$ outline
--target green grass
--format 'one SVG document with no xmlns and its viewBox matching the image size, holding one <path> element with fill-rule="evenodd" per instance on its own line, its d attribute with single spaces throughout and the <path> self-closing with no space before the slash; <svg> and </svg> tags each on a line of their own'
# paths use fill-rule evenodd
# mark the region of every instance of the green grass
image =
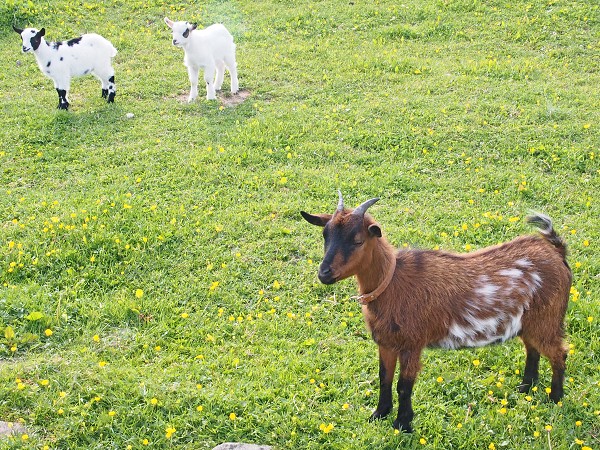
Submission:
<svg viewBox="0 0 600 450">
<path fill-rule="evenodd" d="M 599 5 L 585 0 L 510 1 L 422 0 L 359 2 L 318 1 L 209 1 L 201 6 L 160 0 L 95 2 L 7 0 L 0 5 L 0 381 L 0 420 L 24 422 L 29 436 L 0 440 L 0 447 L 41 449 L 210 448 L 223 441 L 261 442 L 282 449 L 422 448 L 453 449 L 600 449 L 600 255 L 600 153 Z M 394 245 L 458 250 L 477 249 L 530 231 L 522 219 L 529 210 L 545 211 L 568 242 L 575 281 L 565 326 L 572 349 L 567 364 L 566 396 L 560 407 L 547 400 L 551 373 L 546 360 L 542 362 L 539 389 L 528 397 L 516 393 L 525 361 L 521 343 L 452 352 L 426 351 L 414 394 L 415 434 L 394 434 L 391 419 L 367 424 L 377 398 L 377 349 L 364 327 L 352 280 L 322 287 L 315 276 L 323 252 L 320 233 L 301 219 L 298 211 L 332 212 L 339 187 L 350 207 L 376 195 L 382 198 L 371 210 Z M 252 93 L 242 105 L 220 108 L 217 102 L 183 103 L 189 88 L 181 50 L 172 46 L 162 17 L 208 24 L 221 21 L 235 34 L 241 86 Z M 117 104 L 108 106 L 101 100 L 98 80 L 83 77 L 72 82 L 70 112 L 56 111 L 56 93 L 10 27 L 46 27 L 48 40 L 61 40 L 94 30 L 116 45 Z"/>
</svg>

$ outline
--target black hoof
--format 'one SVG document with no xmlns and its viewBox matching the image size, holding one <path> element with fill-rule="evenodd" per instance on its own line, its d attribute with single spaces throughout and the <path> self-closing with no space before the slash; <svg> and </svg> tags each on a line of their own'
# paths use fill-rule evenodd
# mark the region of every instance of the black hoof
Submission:
<svg viewBox="0 0 600 450">
<path fill-rule="evenodd" d="M 108 89 L 102 89 L 101 97 L 103 98 L 107 98 L 108 96 Z"/>
<path fill-rule="evenodd" d="M 396 419 L 393 424 L 393 428 L 406 433 L 412 433 L 413 429 L 410 423 L 401 423 Z"/>
<path fill-rule="evenodd" d="M 375 410 L 369 418 L 368 421 L 371 422 L 382 419 L 389 415 L 391 408 L 388 408 L 390 409 L 379 411 L 380 410 Z"/>
</svg>

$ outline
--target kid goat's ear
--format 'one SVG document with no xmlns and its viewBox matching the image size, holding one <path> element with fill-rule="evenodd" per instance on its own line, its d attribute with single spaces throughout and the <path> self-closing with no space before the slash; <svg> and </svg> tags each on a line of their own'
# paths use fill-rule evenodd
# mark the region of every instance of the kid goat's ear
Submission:
<svg viewBox="0 0 600 450">
<path fill-rule="evenodd" d="M 173 26 L 173 20 L 172 22 L 169 18 L 165 17 L 164 20 L 166 24 L 169 28 L 172 28 Z"/>
<path fill-rule="evenodd" d="M 189 27 L 190 31 L 196 30 L 197 29 L 197 25 L 196 23 L 192 23 L 190 29 Z"/>
<path fill-rule="evenodd" d="M 300 211 L 301 214 L 304 219 L 308 222 L 314 225 L 323 227 L 331 220 L 332 216 L 331 214 L 320 214 L 314 215 L 304 212 L 305 211 Z"/>
<path fill-rule="evenodd" d="M 41 37 L 45 36 L 45 28 L 42 28 L 37 34 L 37 36 Z"/>
<path fill-rule="evenodd" d="M 20 29 L 16 27 L 13 24 L 13 29 L 16 33 L 21 34 L 23 31 L 23 29 Z"/>
</svg>

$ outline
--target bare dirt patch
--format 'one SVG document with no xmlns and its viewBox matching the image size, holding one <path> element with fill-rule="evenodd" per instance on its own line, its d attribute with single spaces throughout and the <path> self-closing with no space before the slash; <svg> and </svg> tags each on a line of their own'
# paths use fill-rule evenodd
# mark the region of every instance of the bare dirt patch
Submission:
<svg viewBox="0 0 600 450">
<path fill-rule="evenodd" d="M 242 103 L 251 96 L 251 91 L 244 89 L 235 94 L 228 93 L 230 92 L 221 91 L 217 93 L 217 98 L 220 103 L 223 107 L 234 107 Z M 187 103 L 189 93 L 185 92 L 180 94 L 167 96 L 163 99 L 170 99 L 175 98 L 181 103 Z M 201 101 L 205 101 L 204 97 L 199 95 L 195 102 Z"/>
<path fill-rule="evenodd" d="M 233 107 L 238 105 L 244 102 L 251 94 L 249 90 L 243 89 L 234 94 L 223 92 L 218 93 L 218 98 L 221 102 L 224 107 Z"/>
</svg>

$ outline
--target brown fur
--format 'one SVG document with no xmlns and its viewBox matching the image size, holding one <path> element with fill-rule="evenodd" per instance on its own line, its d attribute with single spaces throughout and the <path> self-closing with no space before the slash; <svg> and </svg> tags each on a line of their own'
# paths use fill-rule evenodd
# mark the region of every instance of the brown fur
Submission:
<svg viewBox="0 0 600 450">
<path fill-rule="evenodd" d="M 541 215 L 532 217 L 529 222 L 541 228 L 541 235 L 522 236 L 506 243 L 465 254 L 428 250 L 395 250 L 381 234 L 379 226 L 368 214 L 356 215 L 349 210 L 340 209 L 333 215 L 302 215 L 311 223 L 325 227 L 326 254 L 319 271 L 320 280 L 328 284 L 356 275 L 360 294 L 371 292 L 380 285 L 396 259 L 394 278 L 378 298 L 362 307 L 366 323 L 379 347 L 380 361 L 380 399 L 372 419 L 384 417 L 392 410 L 391 389 L 396 362 L 400 362 L 400 376 L 397 387 L 400 403 L 394 427 L 410 431 L 413 414 L 411 403 L 412 386 L 420 370 L 420 355 L 425 347 L 444 345 L 454 348 L 463 346 L 459 339 L 452 340 L 452 326 L 459 337 L 462 329 L 474 342 L 472 347 L 506 331 L 499 340 L 505 340 L 518 333 L 527 348 L 527 361 L 521 391 L 525 393 L 537 379 L 540 353 L 548 358 L 553 370 L 551 399 L 556 402 L 563 396 L 563 382 L 567 350 L 564 341 L 563 322 L 567 306 L 572 277 L 565 259 L 566 246 L 553 230 L 549 219 Z M 487 336 L 485 330 L 476 327 L 498 319 L 495 335 Z"/>
</svg>

